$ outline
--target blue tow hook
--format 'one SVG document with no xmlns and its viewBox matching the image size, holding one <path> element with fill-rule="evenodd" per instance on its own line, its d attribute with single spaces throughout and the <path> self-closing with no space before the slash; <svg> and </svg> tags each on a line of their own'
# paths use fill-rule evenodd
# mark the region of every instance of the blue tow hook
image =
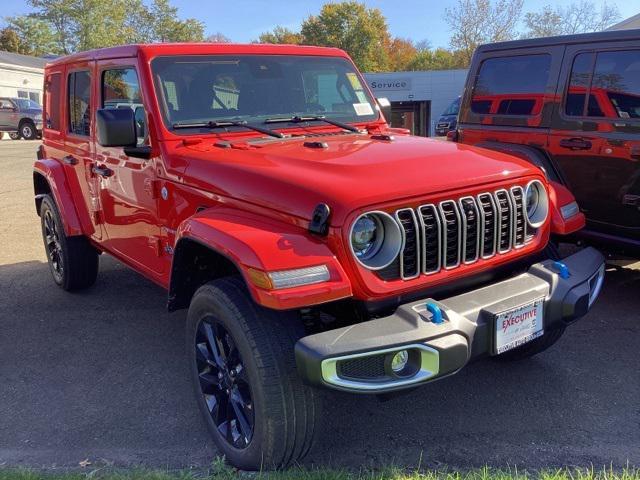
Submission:
<svg viewBox="0 0 640 480">
<path fill-rule="evenodd" d="M 427 311 L 431 313 L 432 317 L 431 321 L 436 324 L 440 324 L 444 322 L 443 317 L 441 309 L 435 304 L 433 303 L 427 303 L 426 306 Z"/>
<path fill-rule="evenodd" d="M 568 266 L 564 263 L 560 261 L 555 261 L 553 264 L 554 269 L 558 272 L 559 276 L 563 279 L 568 279 L 570 276 L 570 272 Z"/>
</svg>

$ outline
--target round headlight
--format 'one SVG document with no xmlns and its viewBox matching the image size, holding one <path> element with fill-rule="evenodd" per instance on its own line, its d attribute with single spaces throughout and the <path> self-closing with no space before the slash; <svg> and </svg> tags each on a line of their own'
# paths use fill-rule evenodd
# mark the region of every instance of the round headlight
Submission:
<svg viewBox="0 0 640 480">
<path fill-rule="evenodd" d="M 547 193 L 542 183 L 538 180 L 534 180 L 528 184 L 525 190 L 525 196 L 527 219 L 530 226 L 537 228 L 541 226 L 547 218 L 549 207 Z"/>
<path fill-rule="evenodd" d="M 349 238 L 350 247 L 357 261 L 370 270 L 378 270 L 386 267 L 397 257 L 402 246 L 402 236 L 397 222 L 388 213 L 376 211 L 366 213 L 358 217 L 352 225 Z"/>
<path fill-rule="evenodd" d="M 380 220 L 377 216 L 369 215 L 362 215 L 354 224 L 351 235 L 351 241 L 354 253 L 359 258 L 365 260 L 375 255 L 381 247 L 384 236 L 384 228 Z"/>
</svg>

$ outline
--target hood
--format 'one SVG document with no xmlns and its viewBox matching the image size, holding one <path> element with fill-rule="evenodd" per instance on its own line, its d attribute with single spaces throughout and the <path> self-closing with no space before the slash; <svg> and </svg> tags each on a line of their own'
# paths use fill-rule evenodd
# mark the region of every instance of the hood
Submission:
<svg viewBox="0 0 640 480">
<path fill-rule="evenodd" d="M 398 136 L 392 141 L 376 140 L 367 135 L 356 134 L 268 141 L 252 145 L 246 143 L 238 144 L 236 148 L 221 148 L 208 139 L 194 145 L 176 147 L 175 153 L 188 166 L 183 176 L 184 182 L 216 194 L 256 204 L 308 220 L 318 203 L 327 203 L 332 211 L 332 226 L 342 225 L 347 215 L 357 209 L 385 204 L 400 205 L 404 200 L 424 198 L 428 195 L 496 182 L 504 182 L 540 172 L 523 160 L 500 153 L 461 144 L 411 136 Z M 324 142 L 328 148 L 311 148 L 303 144 L 310 141 Z"/>
<path fill-rule="evenodd" d="M 438 122 L 449 122 L 453 121 L 457 119 L 457 115 L 444 115 L 439 118 Z"/>
</svg>

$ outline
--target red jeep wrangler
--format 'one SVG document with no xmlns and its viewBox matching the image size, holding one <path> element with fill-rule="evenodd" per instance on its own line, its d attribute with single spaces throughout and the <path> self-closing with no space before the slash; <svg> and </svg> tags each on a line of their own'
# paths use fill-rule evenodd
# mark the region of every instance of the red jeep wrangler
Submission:
<svg viewBox="0 0 640 480">
<path fill-rule="evenodd" d="M 480 46 L 476 52 L 469 72 L 458 120 L 457 140 L 462 143 L 483 147 L 515 155 L 543 168 L 550 179 L 567 186 L 579 202 L 568 210 L 570 214 L 578 205 L 586 216 L 587 226 L 573 237 L 580 241 L 604 248 L 607 252 L 640 258 L 640 48 L 640 29 L 514 41 Z"/>
<path fill-rule="evenodd" d="M 46 251 L 55 282 L 67 291 L 87 287 L 96 282 L 99 254 L 108 253 L 168 290 L 168 309 L 187 309 L 186 342 L 197 399 L 215 442 L 231 463 L 245 469 L 285 465 L 302 457 L 309 448 L 321 416 L 318 387 L 375 395 L 411 388 L 455 373 L 473 359 L 489 355 L 506 361 L 531 356 L 555 343 L 569 324 L 586 313 L 598 295 L 604 277 L 603 257 L 592 248 L 559 261 L 547 257 L 550 233 L 570 233 L 584 225 L 582 213 L 560 214 L 574 198 L 529 162 L 501 153 L 417 137 L 389 127 L 359 72 L 343 51 L 330 48 L 255 45 L 165 44 L 116 47 L 59 58 L 45 68 L 45 136 L 35 164 L 34 185 Z"/>
</svg>

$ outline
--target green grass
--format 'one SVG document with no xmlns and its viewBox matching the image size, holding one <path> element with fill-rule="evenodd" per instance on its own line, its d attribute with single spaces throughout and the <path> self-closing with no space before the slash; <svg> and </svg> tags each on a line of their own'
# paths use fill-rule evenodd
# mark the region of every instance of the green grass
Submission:
<svg viewBox="0 0 640 480">
<path fill-rule="evenodd" d="M 256 473 L 238 472 L 227 466 L 220 460 L 216 460 L 208 472 L 175 471 L 125 470 L 104 469 L 87 467 L 79 471 L 63 473 L 52 471 L 41 471 L 29 469 L 0 469 L 0 480 L 160 480 L 325 480 L 640 480 L 640 469 L 633 468 L 617 469 L 596 469 L 592 468 L 528 471 L 513 469 L 501 470 L 486 468 L 467 471 L 409 471 L 396 468 L 390 468 L 379 470 L 363 470 L 358 472 L 343 470 L 317 469 L 308 470 L 300 469 L 293 469 L 282 472 L 266 472 Z"/>
</svg>

